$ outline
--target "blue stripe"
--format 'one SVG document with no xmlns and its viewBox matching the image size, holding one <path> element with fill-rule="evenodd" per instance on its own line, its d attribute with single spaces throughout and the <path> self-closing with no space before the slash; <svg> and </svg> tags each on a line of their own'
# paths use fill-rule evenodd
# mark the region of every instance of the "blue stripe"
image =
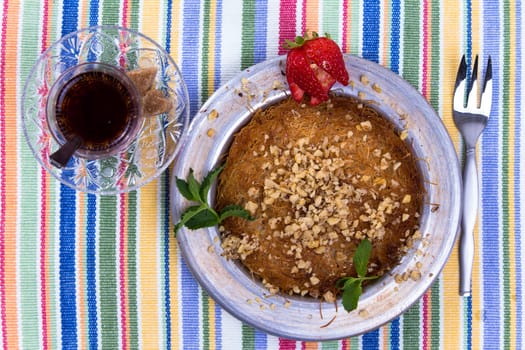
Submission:
<svg viewBox="0 0 525 350">
<path fill-rule="evenodd" d="M 498 181 L 501 175 L 498 156 L 500 149 L 498 144 L 500 116 L 498 112 L 500 108 L 498 99 L 494 97 L 493 101 L 491 117 L 483 134 L 482 143 L 482 150 L 481 179 L 483 179 L 483 185 L 481 191 L 483 202 L 481 226 L 482 226 L 482 273 L 483 293 L 482 298 L 484 305 L 492 305 L 483 309 L 483 325 L 484 343 L 489 345 L 500 344 L 500 329 L 501 325 L 500 310 L 500 287 L 502 283 L 501 265 L 499 253 L 501 238 L 501 233 L 499 229 L 499 220 L 501 216 L 498 206 L 500 202 Z M 500 32 L 495 28 L 500 28 L 499 9 L 497 2 L 483 2 L 484 44 L 485 55 L 491 55 L 493 59 L 493 87 L 495 97 L 500 90 L 500 81 L 498 77 L 500 52 Z"/>
<path fill-rule="evenodd" d="M 366 2 L 366 5 L 363 9 L 363 42 L 362 55 L 364 58 L 374 62 L 379 62 L 379 44 L 380 22 L 380 0 L 371 0 Z"/>
<path fill-rule="evenodd" d="M 216 303 L 215 304 L 215 341 L 216 349 L 222 349 L 222 310 L 220 306 Z"/>
<path fill-rule="evenodd" d="M 254 64 L 261 62 L 266 60 L 266 56 L 267 46 L 266 48 L 267 39 L 266 35 L 267 31 L 267 0 L 263 0 L 259 1 L 256 1 L 255 5 L 254 44 Z"/>
<path fill-rule="evenodd" d="M 254 349 L 266 349 L 267 347 L 267 334 L 263 332 L 256 329 L 254 329 Z"/>
<path fill-rule="evenodd" d="M 164 203 L 164 215 L 165 219 L 164 224 L 164 263 L 165 267 L 164 272 L 164 279 L 165 299 L 164 303 L 166 319 L 166 348 L 170 350 L 172 341 L 171 336 L 171 306 L 170 283 L 170 234 L 171 234 L 169 218 L 170 216 L 169 203 L 170 173 L 168 168 L 164 175 L 164 190 L 165 194 Z M 171 48 L 170 44 L 171 40 L 172 10 L 172 0 L 168 0 L 166 6 L 167 6 L 166 11 L 167 15 L 166 22 L 166 39 L 165 43 L 166 51 L 170 54 Z"/>
<path fill-rule="evenodd" d="M 515 233 L 521 232 L 521 207 L 520 203 L 521 189 L 521 171 L 520 167 L 521 161 L 520 145 L 521 139 L 521 98 L 521 91 L 518 87 L 515 94 L 516 117 L 515 120 L 515 143 L 514 152 L 515 158 L 514 179 L 516 179 L 514 196 L 515 200 L 514 206 L 515 210 Z M 516 277 L 516 324 L 516 344 L 522 344 L 522 322 L 523 308 L 522 287 L 521 283 L 522 269 L 521 263 L 522 249 L 521 234 L 515 234 L 515 253 Z M 522 48 L 521 37 L 521 29 L 522 13 L 520 4 L 518 3 L 515 8 L 516 27 L 515 31 L 516 35 L 516 45 L 515 52 L 519 54 L 516 55 L 515 86 L 521 87 L 521 74 L 522 62 L 520 53 Z"/>
<path fill-rule="evenodd" d="M 391 322 L 390 329 L 390 349 L 393 350 L 399 350 L 400 348 L 400 318 L 398 317 Z"/>
<path fill-rule="evenodd" d="M 164 301 L 166 329 L 166 348 L 171 349 L 171 306 L 170 283 L 170 236 L 171 234 L 169 218 L 170 214 L 169 205 L 170 181 L 169 170 L 166 170 L 166 174 L 164 174 L 164 214 L 164 222 L 163 226 L 164 234 L 164 294 Z"/>
<path fill-rule="evenodd" d="M 166 37 L 165 48 L 168 53 L 171 51 L 171 35 L 172 15 L 172 0 L 167 0 L 166 9 Z"/>
<path fill-rule="evenodd" d="M 400 50 L 400 38 L 401 16 L 401 0 L 392 0 L 392 6 L 391 10 L 392 14 L 391 23 L 391 32 L 390 55 L 390 69 L 397 74 L 399 74 Z"/>
<path fill-rule="evenodd" d="M 466 3 L 466 41 L 466 48 L 465 46 L 467 61 L 467 65 L 470 72 L 471 70 L 471 66 L 470 62 L 472 53 L 472 7 L 471 0 L 467 0 Z M 466 326 L 464 337 L 465 337 L 466 347 L 468 350 L 472 349 L 472 297 L 470 296 L 464 299 L 465 305 L 464 312 L 464 316 L 467 321 Z"/>
<path fill-rule="evenodd" d="M 60 192 L 60 223 L 59 227 L 60 233 L 59 264 L 60 278 L 60 303 L 62 344 L 64 348 L 73 349 L 77 347 L 77 327 L 76 302 L 77 298 L 76 291 L 76 278 L 75 274 L 76 266 L 75 256 L 76 242 L 76 223 L 75 219 L 76 205 L 76 191 L 64 185 L 61 185 Z"/>
<path fill-rule="evenodd" d="M 221 78 L 221 68 L 222 62 L 221 58 L 222 36 L 222 32 L 219 28 L 220 26 L 216 24 L 215 39 L 215 43 L 214 54 L 215 60 L 214 75 L 215 73 L 214 80 L 214 86 L 216 90 L 222 85 Z M 223 0 L 217 0 L 216 5 L 216 9 L 215 20 L 217 24 L 222 23 L 222 18 L 223 14 L 222 9 Z"/>
<path fill-rule="evenodd" d="M 375 330 L 367 333 L 362 336 L 362 349 L 365 350 L 374 350 L 379 349 L 379 338 L 380 332 L 379 334 L 379 329 Z"/>
<path fill-rule="evenodd" d="M 60 234 L 59 259 L 61 330 L 62 344 L 63 348 L 72 349 L 77 348 L 77 317 L 76 302 L 77 298 L 76 291 L 76 277 L 75 273 L 76 269 L 75 253 L 76 245 L 76 192 L 71 188 L 61 184 L 60 191 L 60 222 L 59 226 Z M 78 22 L 78 1 L 64 1 L 63 6 L 63 15 L 61 33 L 65 35 L 73 31 L 77 30 Z"/>
<path fill-rule="evenodd" d="M 195 25 L 200 22 L 200 7 L 195 5 L 190 2 L 185 2 L 183 12 L 183 27 L 182 57 L 181 70 L 186 83 L 189 95 L 190 105 L 190 115 L 193 116 L 197 112 L 200 103 L 199 92 L 199 84 L 200 78 L 198 73 L 199 69 L 200 56 L 199 55 L 199 25 Z"/>
<path fill-rule="evenodd" d="M 89 10 L 89 25 L 92 26 L 97 25 L 99 20 L 99 0 L 91 0 Z"/>
<path fill-rule="evenodd" d="M 86 227 L 87 231 L 86 244 L 86 268 L 87 290 L 88 322 L 89 348 L 94 350 L 98 348 L 98 318 L 97 301 L 96 266 L 96 226 L 97 204 L 95 195 L 91 194 L 87 196 L 87 218 Z"/>
<path fill-rule="evenodd" d="M 200 321 L 199 308 L 200 303 L 199 296 L 200 294 L 198 285 L 183 259 L 180 259 L 181 275 L 181 284 L 180 289 L 182 309 L 182 322 L 183 344 L 183 349 L 190 348 L 200 343 L 200 328 L 199 319 Z"/>
<path fill-rule="evenodd" d="M 467 60 L 468 65 L 470 68 L 470 60 L 472 56 L 472 7 L 471 0 L 467 0 L 466 3 L 466 33 L 465 31 L 466 47 L 465 45 L 466 52 L 465 52 Z"/>
<path fill-rule="evenodd" d="M 470 350 L 471 348 L 472 350 L 472 296 L 467 296 L 465 304 L 467 321 L 466 324 L 467 329 L 466 330 L 466 349 Z"/>
</svg>

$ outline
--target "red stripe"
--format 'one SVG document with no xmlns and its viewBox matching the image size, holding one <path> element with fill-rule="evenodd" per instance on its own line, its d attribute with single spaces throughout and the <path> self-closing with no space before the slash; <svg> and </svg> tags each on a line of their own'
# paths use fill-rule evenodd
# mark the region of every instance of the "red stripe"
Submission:
<svg viewBox="0 0 525 350">
<path fill-rule="evenodd" d="M 280 4 L 280 16 L 279 21 L 280 25 L 279 36 L 279 43 L 284 43 L 285 39 L 293 40 L 296 35 L 296 2 L 292 0 L 282 0 Z M 285 49 L 280 44 L 279 47 L 279 54 L 285 54 Z"/>
<path fill-rule="evenodd" d="M 42 322 L 42 349 L 49 349 L 48 324 L 47 278 L 47 269 L 46 265 L 47 257 L 47 228 L 48 224 L 47 219 L 47 188 L 48 184 L 47 179 L 47 173 L 42 167 L 40 176 L 41 180 L 40 215 L 40 282 L 40 292 L 41 302 L 40 302 Z M 42 31 L 41 52 L 46 50 L 48 43 L 48 25 L 49 13 L 48 1 L 44 2 L 42 25 Z"/>
<path fill-rule="evenodd" d="M 126 267 L 126 256 L 125 251 L 126 243 L 125 239 L 126 218 L 126 195 L 121 193 L 120 198 L 120 221 L 119 226 L 120 226 L 119 265 L 120 272 L 119 276 L 120 292 L 120 308 L 122 343 L 122 349 L 128 349 L 127 336 L 127 329 L 126 290 L 127 289 L 126 282 L 126 275 L 125 271 Z"/>
<path fill-rule="evenodd" d="M 282 338 L 280 338 L 279 341 L 279 350 L 295 350 L 296 348 L 296 343 L 295 341 Z"/>
<path fill-rule="evenodd" d="M 342 33 L 342 40 L 341 47 L 343 52 L 347 51 L 348 39 L 348 24 L 349 20 L 348 17 L 349 7 L 348 0 L 343 0 L 343 13 L 342 24 L 343 28 Z"/>
<path fill-rule="evenodd" d="M 422 349 L 429 349 L 429 340 L 430 336 L 429 331 L 430 327 L 429 326 L 429 303 L 430 305 L 429 298 L 429 293 L 427 293 L 423 295 L 422 304 Z"/>
<path fill-rule="evenodd" d="M 120 272 L 119 276 L 120 292 L 120 317 L 121 327 L 122 349 L 128 349 L 127 317 L 127 297 L 126 293 L 127 287 L 126 282 L 127 278 L 126 273 L 126 224 L 127 220 L 126 201 L 127 196 L 124 194 L 120 194 L 120 234 L 119 257 L 119 266 Z M 128 0 L 124 0 L 122 6 L 122 26 L 126 28 L 128 23 L 129 5 Z"/>
<path fill-rule="evenodd" d="M 422 95 L 426 97 L 428 92 L 427 90 L 428 88 L 428 60 L 429 42 L 430 38 L 428 32 L 429 34 L 429 22 L 428 24 L 429 16 L 429 9 L 428 0 L 424 0 L 423 5 L 423 24 L 422 22 L 423 30 L 423 51 L 422 56 L 423 54 L 422 61 L 422 87 L 421 91 Z"/>
<path fill-rule="evenodd" d="M 3 349 L 8 349 L 7 332 L 6 299 L 5 268 L 5 230 L 6 220 L 5 216 L 6 202 L 6 175 L 6 159 L 5 118 L 5 74 L 6 50 L 7 22 L 8 5 L 9 1 L 5 0 L 3 8 L 3 14 L 1 33 L 0 72 L 0 186 L 2 195 L 0 201 L 0 298 L 1 316 L 2 338 Z"/>
</svg>

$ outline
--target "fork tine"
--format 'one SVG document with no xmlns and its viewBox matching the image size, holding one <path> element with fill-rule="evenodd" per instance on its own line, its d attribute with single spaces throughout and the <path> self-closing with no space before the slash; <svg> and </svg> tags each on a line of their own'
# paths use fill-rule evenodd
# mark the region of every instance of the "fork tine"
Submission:
<svg viewBox="0 0 525 350">
<path fill-rule="evenodd" d="M 453 108 L 457 110 L 463 109 L 465 106 L 465 89 L 466 85 L 467 67 L 465 55 L 463 55 L 460 64 L 458 68 L 456 79 L 454 90 L 453 104 Z"/>
<path fill-rule="evenodd" d="M 457 77 L 456 75 L 455 89 L 457 89 L 461 82 L 465 80 L 467 75 L 467 67 L 465 55 L 464 56 L 463 54 L 462 59 L 458 68 Z"/>
<path fill-rule="evenodd" d="M 465 94 L 467 71 L 467 67 L 466 58 L 463 54 L 460 64 L 458 68 L 455 85 L 454 91 L 453 106 L 456 110 L 464 109 L 465 105 L 465 99 L 466 95 Z"/>
<path fill-rule="evenodd" d="M 467 91 L 468 97 L 467 104 L 467 108 L 478 108 L 479 106 L 479 92 L 478 85 L 479 85 L 477 77 L 478 75 L 478 55 L 476 55 L 469 86 L 468 93 Z"/>
<path fill-rule="evenodd" d="M 490 113 L 492 102 L 492 61 L 490 55 L 488 59 L 487 65 L 483 87 L 481 95 L 480 109 L 480 113 L 481 113 L 488 117 Z"/>
</svg>

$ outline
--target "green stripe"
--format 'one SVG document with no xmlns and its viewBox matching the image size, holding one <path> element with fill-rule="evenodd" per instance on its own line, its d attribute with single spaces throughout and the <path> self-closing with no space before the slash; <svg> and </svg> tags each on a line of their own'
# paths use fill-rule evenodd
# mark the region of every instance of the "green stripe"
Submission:
<svg viewBox="0 0 525 350">
<path fill-rule="evenodd" d="M 419 53 L 421 44 L 420 41 L 420 2 L 416 0 L 405 0 L 404 5 L 404 13 L 403 17 L 405 18 L 403 32 L 403 77 L 417 89 L 419 86 L 419 77 L 420 57 Z"/>
<path fill-rule="evenodd" d="M 256 350 L 255 347 L 255 332 L 253 328 L 244 324 L 242 326 L 242 349 L 245 350 Z"/>
<path fill-rule="evenodd" d="M 440 93 L 440 77 L 441 73 L 440 68 L 441 55 L 440 48 L 440 0 L 432 0 L 431 9 L 432 14 L 431 21 L 432 21 L 431 28 L 431 63 L 430 92 L 429 101 L 436 111 L 439 111 Z"/>
<path fill-rule="evenodd" d="M 139 344 L 138 317 L 137 307 L 138 303 L 137 298 L 137 267 L 136 265 L 137 253 L 137 196 L 136 191 L 132 191 L 127 196 L 128 200 L 127 211 L 128 212 L 127 243 L 127 273 L 128 277 L 127 284 L 127 304 L 129 305 L 128 314 L 129 340 L 131 349 L 137 349 Z"/>
<path fill-rule="evenodd" d="M 208 86 L 210 80 L 209 71 L 210 41 L 210 26 L 209 24 L 211 20 L 210 11 L 211 5 L 209 0 L 205 0 L 204 3 L 203 19 L 202 38 L 202 67 L 201 80 L 202 78 L 201 87 L 202 87 L 201 94 L 201 100 L 205 102 L 213 91 L 209 91 Z"/>
<path fill-rule="evenodd" d="M 405 20 L 403 24 L 403 31 L 402 74 L 404 78 L 415 87 L 419 88 L 420 46 L 421 48 L 420 35 L 420 2 L 416 0 L 405 0 L 403 5 L 404 9 L 403 17 Z M 403 316 L 403 348 L 406 350 L 419 349 L 421 330 L 421 320 L 420 316 L 421 300 L 410 308 Z"/>
<path fill-rule="evenodd" d="M 120 2 L 114 1 L 103 1 L 102 14 L 102 24 L 105 25 L 117 25 L 119 24 Z"/>
<path fill-rule="evenodd" d="M 337 42 L 341 44 L 340 37 L 340 30 L 339 32 L 341 12 L 339 11 L 334 11 L 334 9 L 340 9 L 342 4 L 337 0 L 328 0 L 323 2 L 323 17 L 322 21 L 323 25 L 323 33 L 318 33 L 323 36 L 325 33 L 329 33 L 332 39 Z"/>
<path fill-rule="evenodd" d="M 242 37 L 241 60 L 241 69 L 245 69 L 254 64 L 254 51 L 255 43 L 254 45 L 255 31 L 254 25 L 255 23 L 255 2 L 250 0 L 243 0 L 242 27 Z"/>
<path fill-rule="evenodd" d="M 441 329 L 440 308 L 441 308 L 440 301 L 441 290 L 440 281 L 438 280 L 432 285 L 431 290 L 431 326 L 431 334 L 430 345 L 432 350 L 436 350 L 440 349 L 440 333 Z"/>
<path fill-rule="evenodd" d="M 420 306 L 420 302 L 416 302 L 408 311 L 403 314 L 403 350 L 418 350 L 421 332 Z"/>
<path fill-rule="evenodd" d="M 117 210 L 117 196 L 100 196 L 99 225 L 99 272 L 100 304 L 101 336 L 100 336 L 102 348 L 117 348 L 119 340 L 118 337 L 117 292 L 118 294 L 117 283 L 116 248 L 116 242 L 117 228 L 116 224 Z M 107 25 L 112 25 L 119 24 L 119 2 L 104 1 L 102 7 L 102 24 Z"/>
<path fill-rule="evenodd" d="M 202 343 L 202 349 L 206 350 L 210 348 L 210 332 L 209 309 L 209 296 L 203 289 L 201 292 L 202 321 L 202 332 L 203 336 Z"/>
<path fill-rule="evenodd" d="M 339 348 L 339 341 L 325 341 L 320 344 L 322 345 L 321 348 L 323 350 L 338 350 Z"/>
<path fill-rule="evenodd" d="M 440 0 L 432 0 L 431 7 L 431 66 L 430 87 L 429 102 L 438 113 L 439 115 L 440 103 L 440 75 L 441 77 L 440 64 L 441 59 L 440 50 L 440 4 Z M 441 316 L 440 312 L 441 308 L 440 302 L 441 290 L 441 280 L 437 280 L 432 286 L 431 291 L 431 334 L 430 345 L 432 350 L 436 350 L 440 349 L 441 335 Z"/>
<path fill-rule="evenodd" d="M 354 337 L 350 339 L 349 342 L 350 349 L 359 349 L 360 343 L 360 337 Z"/>
<path fill-rule="evenodd" d="M 102 348 L 109 349 L 116 349 L 118 346 L 118 317 L 117 312 L 118 308 L 117 301 L 116 242 L 117 228 L 116 224 L 117 212 L 117 196 L 100 196 L 99 224 L 99 278 L 100 294 L 101 336 Z"/>
<path fill-rule="evenodd" d="M 504 299 L 503 308 L 503 329 L 504 349 L 511 349 L 510 338 L 511 327 L 510 322 L 511 312 L 510 308 L 511 304 L 510 267 L 512 263 L 509 256 L 510 252 L 510 229 L 509 231 L 511 217 L 508 208 L 514 204 L 510 202 L 509 192 L 511 179 L 509 175 L 510 149 L 509 136 L 511 132 L 509 123 L 510 113 L 509 101 L 511 97 L 509 88 L 511 79 L 509 69 L 503 69 L 503 74 L 502 85 L 500 89 L 502 96 L 502 165 L 502 204 L 502 236 L 503 244 L 502 248 L 503 258 L 503 262 L 502 266 L 503 272 L 503 295 Z M 510 34 L 511 29 L 510 22 L 510 18 L 513 12 L 510 6 L 510 0 L 505 0 L 503 3 L 503 67 L 509 67 L 515 63 L 510 61 L 510 54 L 511 50 L 510 43 L 511 39 Z"/>
<path fill-rule="evenodd" d="M 137 226 L 138 208 L 137 191 L 132 191 L 127 196 L 128 203 L 127 208 L 128 219 L 127 236 L 128 241 L 127 248 L 127 253 L 128 257 L 127 262 L 127 304 L 129 305 L 127 317 L 129 333 L 128 337 L 129 339 L 130 349 L 139 349 L 139 331 L 138 312 L 137 308 L 138 302 L 138 281 L 137 260 Z M 130 4 L 130 27 L 135 30 L 139 30 L 139 18 L 140 4 L 139 0 L 132 0 Z"/>
<path fill-rule="evenodd" d="M 19 176 L 21 195 L 19 203 L 21 209 L 20 232 L 24 233 L 23 244 L 18 244 L 19 252 L 19 283 L 21 322 L 21 344 L 23 348 L 30 348 L 39 342 L 38 327 L 34 326 L 38 319 L 40 290 L 38 283 L 40 276 L 40 263 L 39 259 L 40 243 L 40 232 L 39 221 L 34 219 L 41 217 L 39 212 L 40 192 L 38 188 L 38 174 L 40 167 L 36 166 L 36 162 L 26 143 L 20 127 L 18 139 L 22 150 L 19 160 L 23 176 Z M 39 27 L 39 21 L 33 20 L 39 17 L 40 8 L 26 4 L 22 10 L 24 11 L 21 25 L 22 31 L 20 55 L 21 59 L 20 74 L 25 78 L 18 88 L 22 88 L 39 51 L 40 36 Z M 45 238 L 48 243 L 51 238 L 49 235 Z"/>
</svg>

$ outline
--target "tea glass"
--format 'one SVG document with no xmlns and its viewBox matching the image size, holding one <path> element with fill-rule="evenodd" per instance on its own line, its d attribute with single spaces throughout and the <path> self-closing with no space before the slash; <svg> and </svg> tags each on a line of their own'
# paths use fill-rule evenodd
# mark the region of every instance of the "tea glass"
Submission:
<svg viewBox="0 0 525 350">
<path fill-rule="evenodd" d="M 171 164 L 179 151 L 189 124 L 189 98 L 185 83 L 178 67 L 171 57 L 159 44 L 142 34 L 129 29 L 115 26 L 94 26 L 70 33 L 51 45 L 38 59 L 27 78 L 21 101 L 22 126 L 27 143 L 38 162 L 60 182 L 79 191 L 97 194 L 116 194 L 135 190 L 156 178 Z M 153 116 L 138 116 L 136 122 L 116 144 L 99 152 L 90 152 L 79 147 L 62 167 L 55 166 L 50 159 L 51 155 L 63 147 L 67 141 L 60 131 L 53 114 L 55 104 L 54 99 L 62 86 L 79 72 L 102 67 L 125 76 L 126 72 L 142 68 L 156 68 L 156 74 L 152 85 L 169 101 L 171 106 L 168 110 Z"/>
</svg>

